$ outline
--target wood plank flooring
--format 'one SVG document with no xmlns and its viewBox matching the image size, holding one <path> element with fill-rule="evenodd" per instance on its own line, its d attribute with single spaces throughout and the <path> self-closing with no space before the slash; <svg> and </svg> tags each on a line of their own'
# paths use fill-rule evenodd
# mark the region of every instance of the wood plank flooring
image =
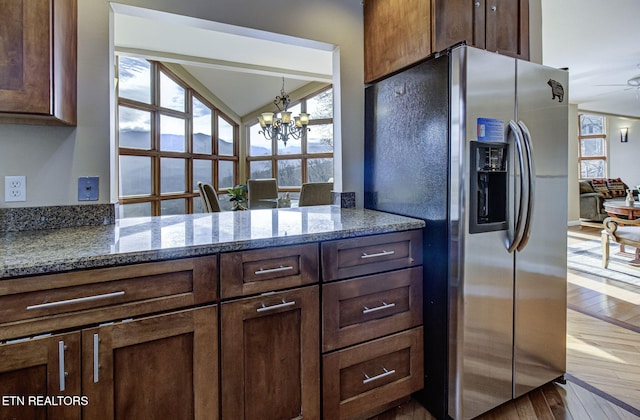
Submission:
<svg viewBox="0 0 640 420">
<path fill-rule="evenodd" d="M 640 287 L 614 280 L 570 270 L 568 276 L 567 384 L 548 384 L 480 416 L 478 420 L 511 419 L 515 420 L 554 419 L 593 420 L 640 419 Z M 436 419 L 416 401 L 412 401 L 373 417 L 369 420 L 431 420 Z M 601 227 L 571 227 L 568 231 L 568 243 L 573 244 L 586 240 L 599 239 Z"/>
</svg>

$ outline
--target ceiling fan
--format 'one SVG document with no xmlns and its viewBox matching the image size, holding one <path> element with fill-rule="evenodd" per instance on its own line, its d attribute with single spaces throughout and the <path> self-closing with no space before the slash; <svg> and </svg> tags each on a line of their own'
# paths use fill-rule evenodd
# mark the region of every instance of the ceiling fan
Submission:
<svg viewBox="0 0 640 420">
<path fill-rule="evenodd" d="M 626 84 L 602 84 L 596 86 L 621 87 L 625 87 L 624 91 L 635 90 L 636 99 L 640 99 L 640 74 L 627 80 Z M 609 92 L 604 95 L 613 93 Z"/>
</svg>

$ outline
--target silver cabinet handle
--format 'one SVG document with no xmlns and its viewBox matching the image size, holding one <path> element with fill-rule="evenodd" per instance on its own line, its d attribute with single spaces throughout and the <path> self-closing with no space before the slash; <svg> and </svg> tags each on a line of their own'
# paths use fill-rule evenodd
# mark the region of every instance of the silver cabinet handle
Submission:
<svg viewBox="0 0 640 420">
<path fill-rule="evenodd" d="M 78 303 L 94 301 L 103 299 L 107 299 L 113 297 L 121 296 L 125 295 L 125 291 L 119 291 L 110 293 L 85 297 L 66 300 L 46 303 L 27 306 L 26 309 L 29 310 L 41 309 L 60 306 L 68 305 Z"/>
<path fill-rule="evenodd" d="M 265 307 L 264 302 L 261 307 L 257 309 L 257 312 L 261 312 L 273 310 L 281 308 L 295 305 L 296 303 L 297 302 L 293 301 L 286 302 L 283 298 L 282 303 L 270 306 L 266 306 Z"/>
<path fill-rule="evenodd" d="M 372 308 L 364 307 L 362 313 L 366 314 L 374 312 L 381 310 L 392 308 L 396 306 L 395 303 L 387 304 L 386 302 L 382 302 L 382 305 L 377 307 Z"/>
<path fill-rule="evenodd" d="M 371 254 L 363 253 L 361 257 L 361 259 L 373 258 L 378 257 L 392 255 L 396 252 L 394 251 L 387 251 L 383 250 L 383 251 L 379 253 Z"/>
<path fill-rule="evenodd" d="M 59 360 L 59 385 L 60 391 L 65 391 L 66 387 L 65 381 L 67 373 L 65 370 L 65 356 L 64 351 L 65 353 L 66 347 L 64 341 L 60 340 L 58 344 Z"/>
<path fill-rule="evenodd" d="M 365 376 L 364 374 L 365 378 L 362 382 L 364 384 L 370 383 L 371 382 L 382 378 L 393 374 L 397 371 L 393 370 L 387 370 L 386 368 L 382 368 L 384 372 L 378 375 L 371 377 L 369 377 L 366 373 Z"/>
<path fill-rule="evenodd" d="M 480 6 L 480 2 L 478 1 L 476 1 L 474 5 L 475 5 L 476 8 L 479 8 Z"/>
<path fill-rule="evenodd" d="M 497 5 L 496 7 L 495 5 L 491 7 L 491 11 L 495 12 L 497 9 Z"/>
<path fill-rule="evenodd" d="M 260 268 L 260 270 L 253 272 L 257 275 L 267 274 L 277 272 L 279 272 L 292 270 L 295 269 L 291 266 L 280 266 L 280 267 L 269 269 L 264 269 Z"/>
<path fill-rule="evenodd" d="M 99 335 L 98 333 L 94 333 L 93 338 L 93 377 L 94 383 L 98 383 L 99 381 Z"/>
</svg>

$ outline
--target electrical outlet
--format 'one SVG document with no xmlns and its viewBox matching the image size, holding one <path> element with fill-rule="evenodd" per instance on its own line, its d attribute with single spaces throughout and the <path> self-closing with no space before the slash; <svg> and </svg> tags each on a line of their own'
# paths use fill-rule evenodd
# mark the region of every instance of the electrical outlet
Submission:
<svg viewBox="0 0 640 420">
<path fill-rule="evenodd" d="M 26 176 L 5 176 L 5 202 L 11 202 L 26 201 Z"/>
</svg>

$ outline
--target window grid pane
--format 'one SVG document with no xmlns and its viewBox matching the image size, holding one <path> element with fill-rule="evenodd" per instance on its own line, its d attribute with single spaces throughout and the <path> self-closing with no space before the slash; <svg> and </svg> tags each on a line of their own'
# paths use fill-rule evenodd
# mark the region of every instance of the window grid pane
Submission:
<svg viewBox="0 0 640 420">
<path fill-rule="evenodd" d="M 150 195 L 152 191 L 151 162 L 151 158 L 144 156 L 133 156 L 121 155 L 119 161 L 119 184 L 120 196 L 125 197 L 129 196 Z"/>
<path fill-rule="evenodd" d="M 184 193 L 186 190 L 186 176 L 185 178 L 186 170 L 186 163 L 185 159 L 173 158 L 161 158 L 160 175 L 161 173 L 160 182 L 160 191 L 162 194 L 173 193 Z"/>
<path fill-rule="evenodd" d="M 226 156 L 234 156 L 234 127 L 222 117 L 218 116 L 218 154 Z"/>
<path fill-rule="evenodd" d="M 192 102 L 193 104 L 193 153 L 204 154 L 211 154 L 213 150 L 212 147 L 212 110 L 198 99 L 194 97 Z"/>
<path fill-rule="evenodd" d="M 220 160 L 218 163 L 218 188 L 221 189 L 231 188 L 234 187 L 234 183 L 235 163 L 232 161 L 228 161 Z"/>
<path fill-rule="evenodd" d="M 165 115 L 160 115 L 160 150 L 164 151 L 181 152 L 185 152 L 185 136 L 186 122 L 183 118 L 178 118 Z"/>
<path fill-rule="evenodd" d="M 175 82 L 161 71 L 160 76 L 160 106 L 166 108 L 182 112 L 185 112 L 185 94 L 186 92 L 184 88 Z"/>
<path fill-rule="evenodd" d="M 118 93 L 119 97 L 133 100 L 149 104 L 151 103 L 151 65 L 147 60 L 134 57 L 118 56 Z"/>
<path fill-rule="evenodd" d="M 118 137 L 119 147 L 140 149 L 147 150 L 151 150 L 151 113 L 147 111 L 135 109 L 123 106 L 118 106 Z"/>
<path fill-rule="evenodd" d="M 213 185 L 212 179 L 212 175 L 213 163 L 211 160 L 206 160 L 195 159 L 193 162 L 193 190 L 198 191 L 197 183 L 199 182 L 208 183 Z"/>
<path fill-rule="evenodd" d="M 290 187 L 301 186 L 302 182 L 302 162 L 298 159 L 293 160 L 279 160 L 277 165 L 278 169 L 278 187 Z"/>
<path fill-rule="evenodd" d="M 272 169 L 272 161 L 268 160 L 266 161 L 253 161 L 249 163 L 250 170 L 250 174 L 249 178 L 273 178 Z"/>
<path fill-rule="evenodd" d="M 333 158 L 323 158 L 319 159 L 307 159 L 307 182 L 330 182 L 333 178 Z"/>
</svg>

